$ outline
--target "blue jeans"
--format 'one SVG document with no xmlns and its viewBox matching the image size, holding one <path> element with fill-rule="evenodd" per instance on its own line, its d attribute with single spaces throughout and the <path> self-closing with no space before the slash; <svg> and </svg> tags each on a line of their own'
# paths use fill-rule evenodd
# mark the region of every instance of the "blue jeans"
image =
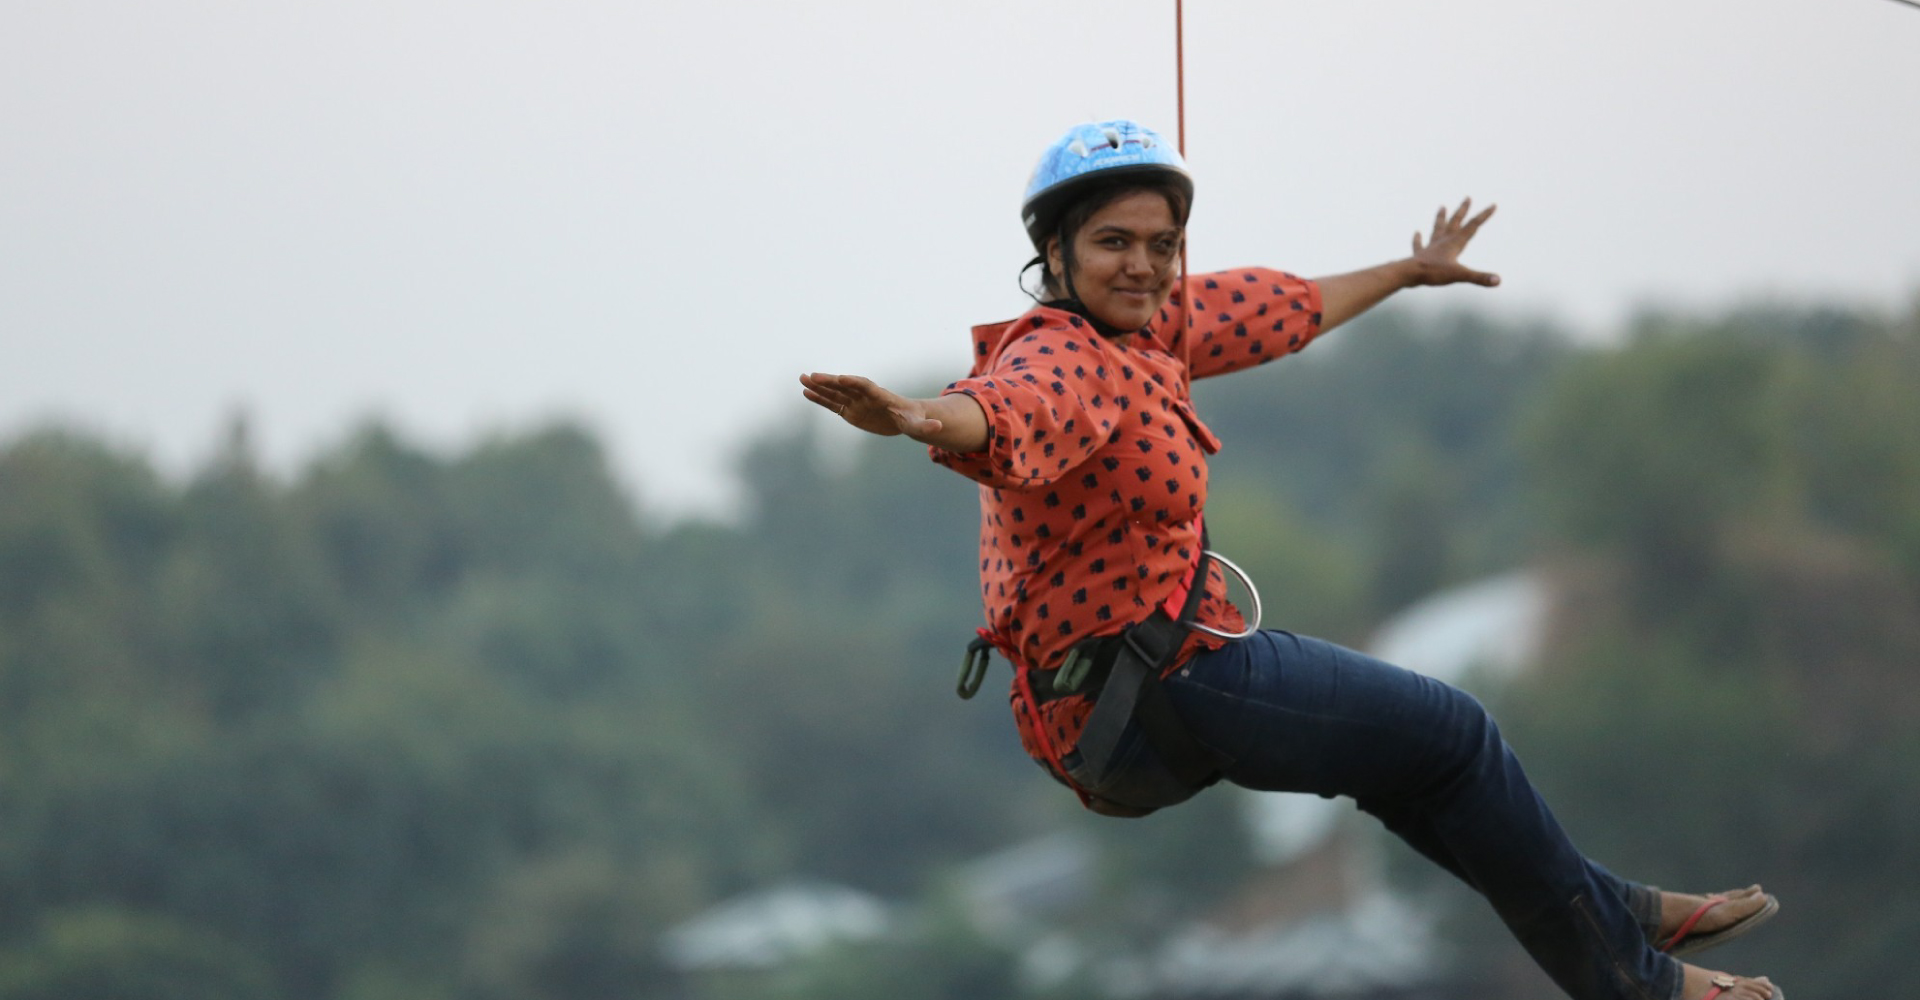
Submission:
<svg viewBox="0 0 1920 1000">
<path fill-rule="evenodd" d="M 1265 631 L 1194 658 L 1165 681 L 1168 694 L 1195 737 L 1228 759 L 1224 779 L 1250 789 L 1351 797 L 1409 845 L 1483 895 L 1529 954 L 1563 991 L 1577 1000 L 1676 1000 L 1681 986 L 1680 965 L 1647 944 L 1658 928 L 1658 891 L 1618 878 L 1580 854 L 1534 789 L 1481 703 L 1449 685 L 1323 641 L 1280 631 Z M 1172 804 L 1193 794 L 1174 781 L 1133 726 L 1115 750 L 1109 779 L 1093 792 L 1116 802 L 1144 807 Z"/>
</svg>

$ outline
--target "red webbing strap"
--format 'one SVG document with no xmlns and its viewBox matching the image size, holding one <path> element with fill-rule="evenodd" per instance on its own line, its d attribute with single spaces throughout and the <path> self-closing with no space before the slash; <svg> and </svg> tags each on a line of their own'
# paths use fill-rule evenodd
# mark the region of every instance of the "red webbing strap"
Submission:
<svg viewBox="0 0 1920 1000">
<path fill-rule="evenodd" d="M 1059 778 L 1072 789 L 1086 808 L 1093 809 L 1091 795 L 1068 775 L 1062 763 L 1062 752 L 1052 739 L 1031 688 L 1028 668 L 1023 661 L 1015 661 L 1016 688 L 1025 705 L 1028 716 L 1047 762 Z"/>
<path fill-rule="evenodd" d="M 1028 668 L 1010 644 L 1003 641 L 988 628 L 976 628 L 976 635 L 999 651 L 1013 665 L 1016 692 L 1021 699 L 1045 759 L 1059 778 L 1071 788 L 1087 808 L 1092 809 L 1092 800 L 1088 793 L 1068 776 L 1062 762 L 1063 750 L 1056 745 L 1049 734 L 1038 703 L 1033 695 Z"/>
<path fill-rule="evenodd" d="M 1196 573 L 1200 566 L 1204 555 L 1205 537 L 1202 515 L 1196 515 L 1193 523 L 1196 529 L 1193 557 L 1185 573 L 1177 586 L 1160 605 L 1160 609 L 1175 621 L 1181 621 L 1190 592 L 1195 583 Z M 1206 581 L 1202 580 L 1198 583 L 1203 589 L 1206 585 Z"/>
<path fill-rule="evenodd" d="M 1177 105 L 1177 149 L 1185 159 L 1184 79 L 1184 29 L 1183 0 L 1176 0 L 1176 83 Z"/>
<path fill-rule="evenodd" d="M 1181 355 L 1183 380 L 1191 388 L 1191 337 L 1193 308 L 1192 293 L 1188 280 L 1187 242 L 1183 232 L 1180 263 L 1180 288 L 1182 308 Z M 1176 65 L 1177 149 L 1184 162 L 1186 156 L 1184 101 L 1184 27 L 1183 0 L 1176 0 Z"/>
</svg>

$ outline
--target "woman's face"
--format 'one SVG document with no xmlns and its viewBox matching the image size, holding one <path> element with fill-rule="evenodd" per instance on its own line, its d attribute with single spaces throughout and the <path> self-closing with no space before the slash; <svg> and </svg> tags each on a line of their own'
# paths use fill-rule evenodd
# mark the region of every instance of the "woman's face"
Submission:
<svg viewBox="0 0 1920 1000">
<path fill-rule="evenodd" d="M 1091 314 L 1119 331 L 1133 332 L 1146 326 L 1169 297 L 1177 275 L 1182 233 L 1165 196 L 1155 191 L 1145 190 L 1128 193 L 1096 211 L 1074 236 L 1072 289 Z M 1049 268 L 1057 283 L 1065 264 L 1057 240 L 1049 248 Z"/>
</svg>

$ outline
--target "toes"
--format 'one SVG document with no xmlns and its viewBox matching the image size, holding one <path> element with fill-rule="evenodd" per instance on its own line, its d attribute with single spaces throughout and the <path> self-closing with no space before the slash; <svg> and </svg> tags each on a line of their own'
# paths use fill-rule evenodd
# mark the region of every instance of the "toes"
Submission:
<svg viewBox="0 0 1920 1000">
<path fill-rule="evenodd" d="M 1703 932 L 1721 929 L 1743 920 L 1764 908 L 1768 902 L 1768 897 L 1755 885 L 1746 889 L 1736 890 L 1720 894 L 1726 901 L 1709 911 L 1700 921 L 1695 929 Z"/>
</svg>

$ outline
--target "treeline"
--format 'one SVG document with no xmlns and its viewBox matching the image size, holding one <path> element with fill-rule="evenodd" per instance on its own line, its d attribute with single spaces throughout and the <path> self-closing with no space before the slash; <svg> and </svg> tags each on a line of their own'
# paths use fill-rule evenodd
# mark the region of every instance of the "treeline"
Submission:
<svg viewBox="0 0 1920 1000">
<path fill-rule="evenodd" d="M 977 622 L 973 489 L 900 441 L 861 442 L 851 465 L 826 460 L 819 439 L 842 429 L 806 418 L 741 452 L 748 513 L 736 523 L 658 520 L 623 495 L 591 434 L 565 425 L 506 435 L 461 454 L 435 454 L 371 425 L 288 480 L 258 470 L 242 434 L 186 483 L 163 480 L 144 458 L 85 435 L 50 429 L 0 448 L 0 997 L 529 1000 L 681 996 L 689 986 L 661 962 L 659 934 L 710 904 L 791 873 L 835 879 L 898 899 L 937 895 L 942 874 L 969 857 L 1066 824 L 1111 845 L 1110 898 L 1198 899 L 1246 870 L 1247 850 L 1219 796 L 1139 824 L 1092 820 L 1020 755 L 998 696 L 962 706 L 950 693 L 961 646 Z M 1920 677 L 1920 319 L 1773 307 L 1708 318 L 1647 317 L 1620 346 L 1580 346 L 1549 327 L 1387 311 L 1261 372 L 1201 384 L 1201 411 L 1229 444 L 1213 465 L 1213 539 L 1261 581 L 1272 624 L 1358 644 L 1380 618 L 1435 587 L 1523 564 L 1544 568 L 1563 595 L 1543 670 L 1503 698 L 1502 719 L 1583 845 L 1631 875 L 1691 888 L 1762 878 L 1789 900 L 1764 968 L 1800 996 L 1869 991 L 1914 969 L 1920 905 L 1883 890 L 1920 881 Z M 1009 979 L 994 952 L 959 934 L 953 947 L 815 970 L 782 986 L 788 996 L 960 996 Z M 1468 950 L 1491 970 L 1511 965 L 1511 946 Z"/>
</svg>

